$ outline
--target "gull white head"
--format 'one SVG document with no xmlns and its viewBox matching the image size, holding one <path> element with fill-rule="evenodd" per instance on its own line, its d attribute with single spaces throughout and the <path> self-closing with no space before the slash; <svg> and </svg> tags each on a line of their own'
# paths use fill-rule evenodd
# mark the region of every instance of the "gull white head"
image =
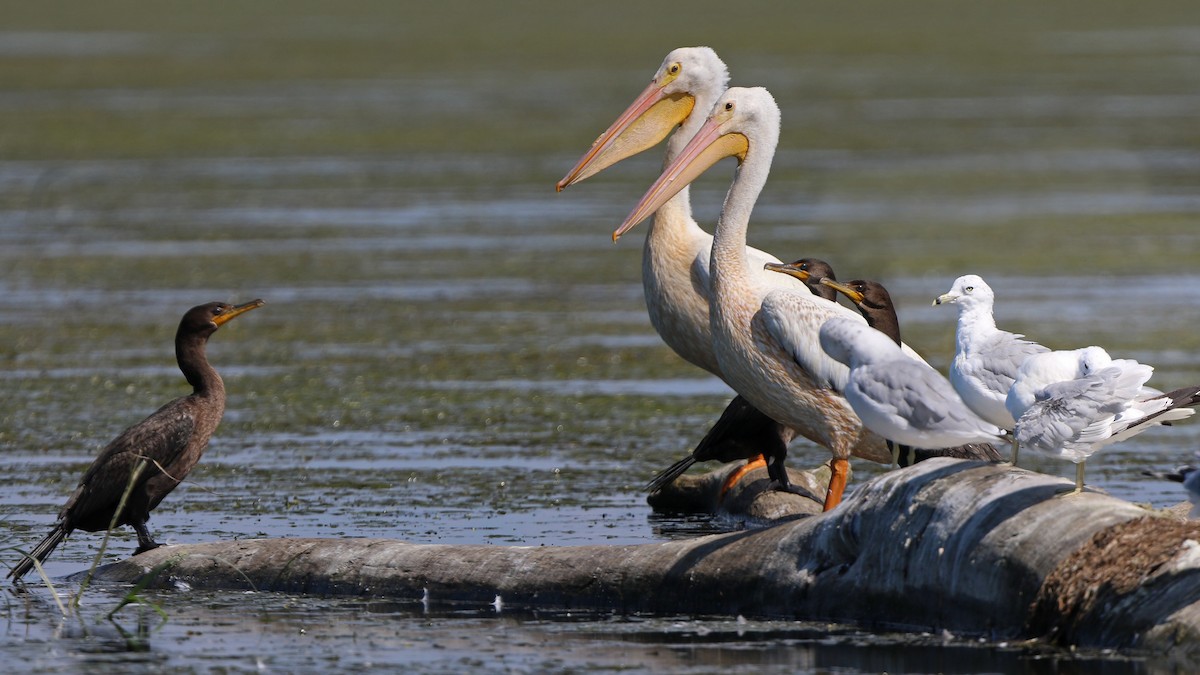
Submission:
<svg viewBox="0 0 1200 675">
<path fill-rule="evenodd" d="M 939 296 L 933 301 L 933 305 L 950 304 L 958 304 L 961 311 L 976 307 L 983 307 L 990 308 L 994 302 L 994 294 L 991 288 L 986 284 L 982 278 L 976 275 L 964 275 L 955 280 L 948 292 Z"/>
<path fill-rule="evenodd" d="M 1077 350 L 1078 372 L 1078 377 L 1085 377 L 1095 373 L 1113 364 L 1113 360 L 1106 350 L 1097 346 L 1091 346 Z"/>
<path fill-rule="evenodd" d="M 670 52 L 655 73 L 650 83 L 606 131 L 602 133 L 578 162 L 556 186 L 558 191 L 583 180 L 622 160 L 655 146 L 673 130 L 687 123 L 696 111 L 696 127 L 714 99 L 724 91 L 729 79 L 727 67 L 710 47 L 680 47 Z M 697 105 L 702 107 L 694 112 Z"/>
</svg>

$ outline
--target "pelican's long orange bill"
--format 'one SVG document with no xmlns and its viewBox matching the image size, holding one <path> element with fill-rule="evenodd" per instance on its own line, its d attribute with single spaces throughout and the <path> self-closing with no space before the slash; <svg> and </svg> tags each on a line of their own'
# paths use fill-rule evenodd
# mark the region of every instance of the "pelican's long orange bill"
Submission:
<svg viewBox="0 0 1200 675">
<path fill-rule="evenodd" d="M 739 161 L 744 157 L 749 145 L 747 137 L 740 133 L 722 133 L 718 122 L 710 117 L 672 164 L 668 166 L 613 234 L 614 241 L 648 217 L 719 160 L 732 156 L 738 157 Z"/>
<path fill-rule="evenodd" d="M 668 95 L 664 94 L 662 85 L 653 80 L 647 87 L 604 133 L 600 135 L 590 148 L 556 186 L 557 191 L 583 180 L 624 159 L 657 145 L 676 127 L 691 114 L 695 101 L 693 95 L 680 93 Z"/>
</svg>

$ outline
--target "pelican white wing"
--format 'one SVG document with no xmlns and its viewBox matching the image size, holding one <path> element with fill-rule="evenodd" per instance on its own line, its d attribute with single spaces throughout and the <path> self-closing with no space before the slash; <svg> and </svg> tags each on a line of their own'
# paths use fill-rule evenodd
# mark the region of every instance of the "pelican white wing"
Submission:
<svg viewBox="0 0 1200 675">
<path fill-rule="evenodd" d="M 761 303 L 760 316 L 769 334 L 779 345 L 821 387 L 840 392 L 844 391 L 849 377 L 849 368 L 826 354 L 820 345 L 819 332 L 822 325 L 831 318 L 840 317 L 866 325 L 865 320 L 859 315 L 838 305 L 812 295 L 777 290 L 766 295 Z"/>
</svg>

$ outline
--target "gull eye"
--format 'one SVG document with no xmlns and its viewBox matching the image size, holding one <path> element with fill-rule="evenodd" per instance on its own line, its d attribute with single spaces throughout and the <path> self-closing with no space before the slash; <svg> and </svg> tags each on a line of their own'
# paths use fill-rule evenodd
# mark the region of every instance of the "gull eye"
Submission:
<svg viewBox="0 0 1200 675">
<path fill-rule="evenodd" d="M 973 292 L 974 288 L 973 286 L 968 286 L 963 290 L 967 293 L 969 293 Z"/>
</svg>

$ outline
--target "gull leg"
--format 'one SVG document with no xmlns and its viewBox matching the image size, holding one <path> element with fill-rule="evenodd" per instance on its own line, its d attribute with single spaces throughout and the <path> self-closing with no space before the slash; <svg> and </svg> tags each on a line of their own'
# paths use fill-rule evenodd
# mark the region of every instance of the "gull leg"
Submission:
<svg viewBox="0 0 1200 675">
<path fill-rule="evenodd" d="M 1013 467 L 1018 467 L 1019 443 L 1014 435 L 1010 436 L 1012 447 L 1012 456 L 1011 463 Z"/>
<path fill-rule="evenodd" d="M 1076 464 L 1076 478 L 1074 487 L 1072 489 L 1060 491 L 1059 497 L 1069 497 L 1083 493 L 1084 481 L 1085 462 L 1080 462 Z"/>
</svg>

